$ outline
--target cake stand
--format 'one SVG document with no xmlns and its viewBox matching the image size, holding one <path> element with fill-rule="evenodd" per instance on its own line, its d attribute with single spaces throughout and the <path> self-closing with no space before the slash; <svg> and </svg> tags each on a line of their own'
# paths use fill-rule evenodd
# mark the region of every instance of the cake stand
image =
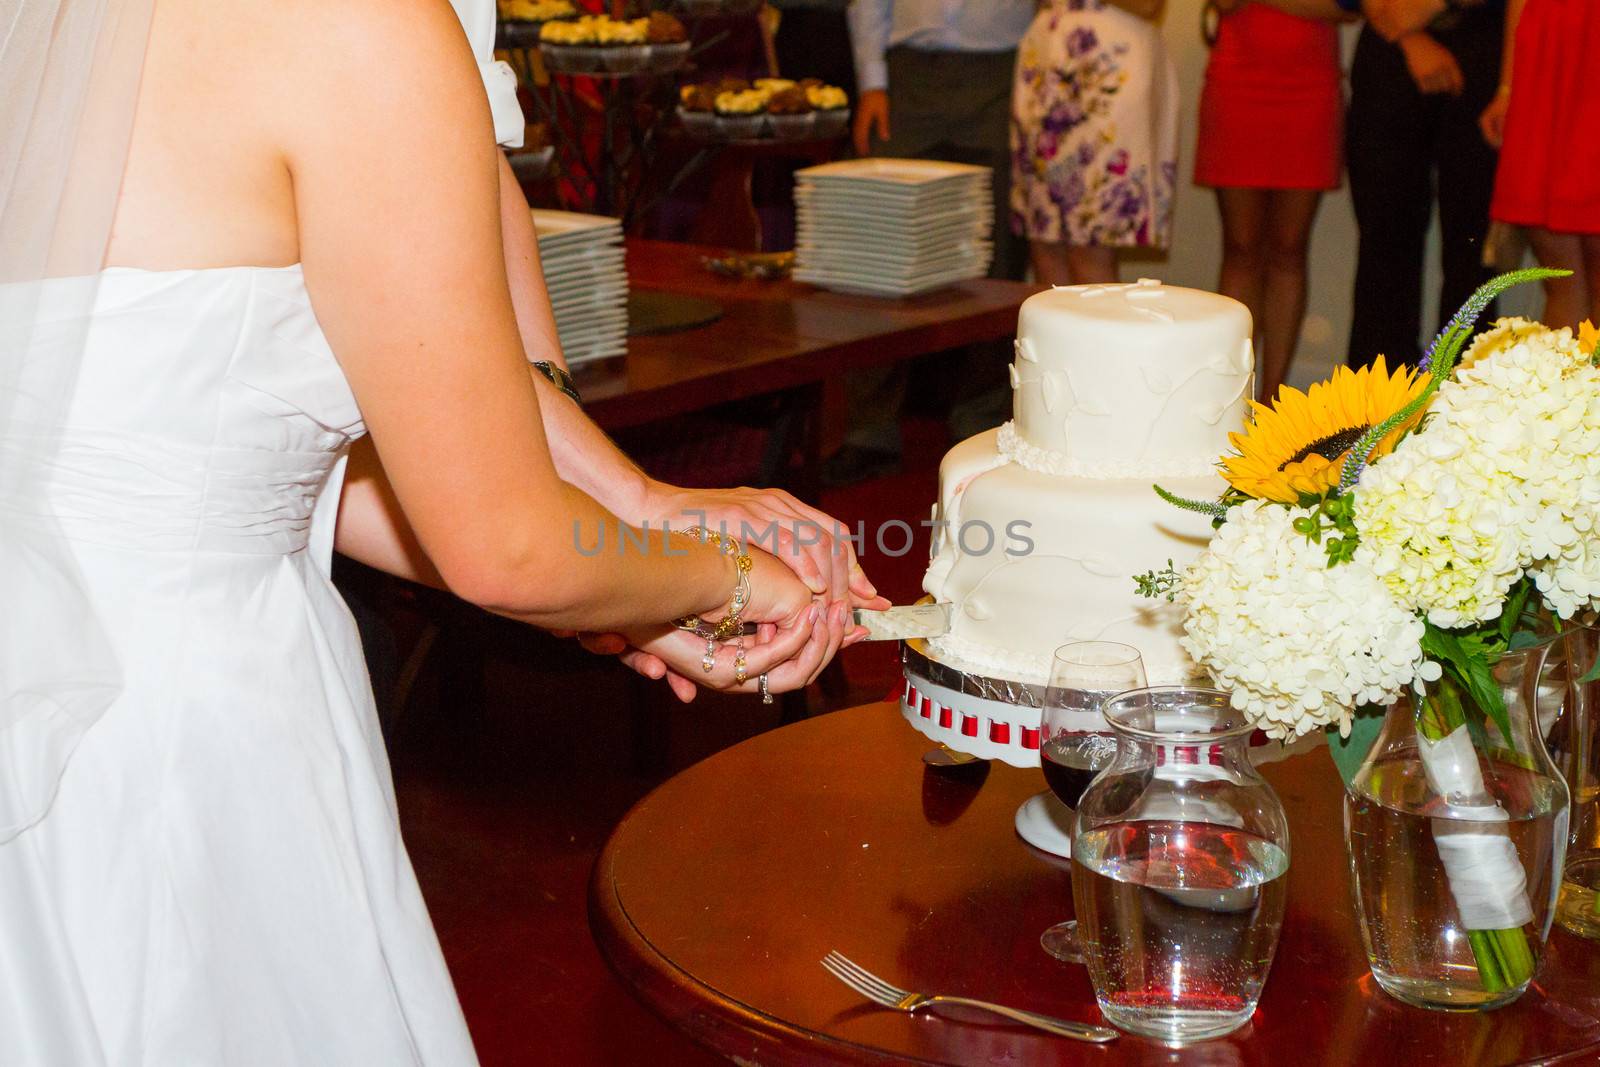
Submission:
<svg viewBox="0 0 1600 1067">
<path fill-rule="evenodd" d="M 912 638 L 900 643 L 904 681 L 900 696 L 901 713 L 913 728 L 937 743 L 955 751 L 1025 769 L 1040 767 L 1041 722 L 1046 686 L 980 675 L 937 660 L 924 639 Z M 1023 803 L 1014 818 L 1018 834 L 1031 846 L 1061 857 L 1070 857 L 1070 811 L 1046 790 Z M 1288 745 L 1273 742 L 1258 731 L 1251 739 L 1250 756 L 1254 764 L 1276 762 L 1321 743 L 1319 734 Z M 1171 745 L 1165 759 L 1175 765 L 1220 763 L 1218 745 Z M 1072 712 L 1062 722 L 1070 731 L 1111 732 L 1097 712 Z"/>
<path fill-rule="evenodd" d="M 901 695 L 901 711 L 913 728 L 948 749 L 987 759 L 997 759 L 1015 767 L 1039 767 L 1044 687 L 1005 679 L 987 677 L 953 667 L 934 658 L 924 639 L 907 639 L 900 648 L 905 682 Z M 1018 836 L 1034 847 L 1057 856 L 1070 857 L 1071 812 L 1047 790 L 1025 801 L 1014 816 Z M 1104 730 L 1104 724 L 1098 715 L 1084 714 L 1085 729 Z"/>
</svg>

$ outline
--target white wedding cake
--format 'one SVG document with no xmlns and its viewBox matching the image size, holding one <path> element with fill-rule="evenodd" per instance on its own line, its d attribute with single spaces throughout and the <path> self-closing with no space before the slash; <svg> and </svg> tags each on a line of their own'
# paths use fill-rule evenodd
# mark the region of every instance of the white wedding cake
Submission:
<svg viewBox="0 0 1600 1067">
<path fill-rule="evenodd" d="M 941 462 L 933 558 L 923 582 L 927 594 L 954 605 L 949 633 L 929 642 L 933 659 L 975 674 L 1035 684 L 1046 683 L 1053 649 L 1071 640 L 1115 640 L 1140 648 L 1152 684 L 1184 682 L 1198 675 L 1182 648 L 1179 606 L 1138 596 L 1133 575 L 1194 559 L 1213 533 L 1207 516 L 1180 510 L 1157 497 L 1152 484 L 1188 498 L 1215 499 L 1224 487 L 1215 464 L 1245 420 L 1253 370 L 1252 323 L 1246 307 L 1230 298 L 1142 279 L 1138 283 L 1059 287 L 1030 297 L 1021 308 L 1012 377 L 1014 421 L 956 445 Z"/>
</svg>

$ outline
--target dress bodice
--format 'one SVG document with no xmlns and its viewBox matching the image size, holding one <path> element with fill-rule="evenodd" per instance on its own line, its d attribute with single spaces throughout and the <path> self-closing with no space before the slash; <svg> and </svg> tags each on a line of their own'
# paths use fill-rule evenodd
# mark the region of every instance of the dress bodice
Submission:
<svg viewBox="0 0 1600 1067">
<path fill-rule="evenodd" d="M 365 431 L 355 399 L 314 315 L 299 267 L 158 271 L 112 268 L 102 273 L 83 345 L 83 358 L 59 443 L 51 441 L 51 508 L 68 538 L 78 541 L 168 552 L 203 551 L 277 555 L 298 550 L 312 537 L 314 513 L 350 442 Z M 50 359 L 47 305 L 38 355 Z"/>
<path fill-rule="evenodd" d="M 348 445 L 365 430 L 354 396 L 319 326 L 298 267 L 155 271 L 120 269 L 44 283 L 23 358 L 0 369 L 0 588 L 6 597 L 0 643 L 0 928 L 28 997 L 0 997 L 0 1063 L 111 1065 L 369 1064 L 460 1067 L 477 1061 L 399 834 L 395 798 L 355 621 L 329 578 L 334 523 Z"/>
</svg>

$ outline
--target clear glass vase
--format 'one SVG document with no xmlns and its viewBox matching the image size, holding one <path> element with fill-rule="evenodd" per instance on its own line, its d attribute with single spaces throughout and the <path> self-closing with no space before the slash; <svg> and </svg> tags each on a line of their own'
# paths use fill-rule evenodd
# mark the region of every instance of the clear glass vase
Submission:
<svg viewBox="0 0 1600 1067">
<path fill-rule="evenodd" d="M 1600 680 L 1590 680 L 1600 659 L 1600 630 L 1585 625 L 1569 629 L 1552 654 L 1552 669 L 1547 672 L 1562 696 L 1560 713 L 1547 734 L 1548 746 L 1567 783 L 1572 803 L 1568 849 L 1557 905 L 1557 922 L 1573 934 L 1600 942 Z"/>
<path fill-rule="evenodd" d="M 1253 1014 L 1276 948 L 1284 910 L 1289 860 L 1288 828 L 1281 802 L 1248 760 L 1247 743 L 1252 728 L 1218 690 L 1156 686 L 1114 696 L 1102 709 L 1119 742 L 1115 760 L 1098 774 L 1080 799 L 1073 843 L 1073 889 L 1080 941 L 1101 1012 L 1117 1028 L 1175 1046 L 1226 1034 L 1244 1025 Z"/>
<path fill-rule="evenodd" d="M 1568 790 L 1547 752 L 1538 728 L 1539 685 L 1550 639 L 1536 646 L 1506 653 L 1490 666 L 1505 707 L 1506 731 L 1489 715 L 1474 714 L 1473 694 L 1445 676 L 1415 702 L 1402 701 L 1389 709 L 1380 734 L 1348 788 L 1345 800 L 1345 827 L 1356 907 L 1371 969 L 1381 988 L 1399 1000 L 1425 1008 L 1466 1011 L 1496 1008 L 1520 997 L 1536 973 L 1551 925 L 1568 832 Z"/>
</svg>

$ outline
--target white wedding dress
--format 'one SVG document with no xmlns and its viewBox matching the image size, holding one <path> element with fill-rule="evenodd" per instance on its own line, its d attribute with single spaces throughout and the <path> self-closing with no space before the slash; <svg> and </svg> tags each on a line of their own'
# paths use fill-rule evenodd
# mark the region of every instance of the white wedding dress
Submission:
<svg viewBox="0 0 1600 1067">
<path fill-rule="evenodd" d="M 0 1063 L 6 1067 L 453 1066 L 477 1061 L 398 828 L 395 799 L 354 623 L 328 577 L 344 454 L 363 429 L 360 412 L 312 311 L 298 267 L 104 272 L 51 497 L 122 670 L 123 692 L 76 746 L 46 817 L 0 847 Z"/>
</svg>

